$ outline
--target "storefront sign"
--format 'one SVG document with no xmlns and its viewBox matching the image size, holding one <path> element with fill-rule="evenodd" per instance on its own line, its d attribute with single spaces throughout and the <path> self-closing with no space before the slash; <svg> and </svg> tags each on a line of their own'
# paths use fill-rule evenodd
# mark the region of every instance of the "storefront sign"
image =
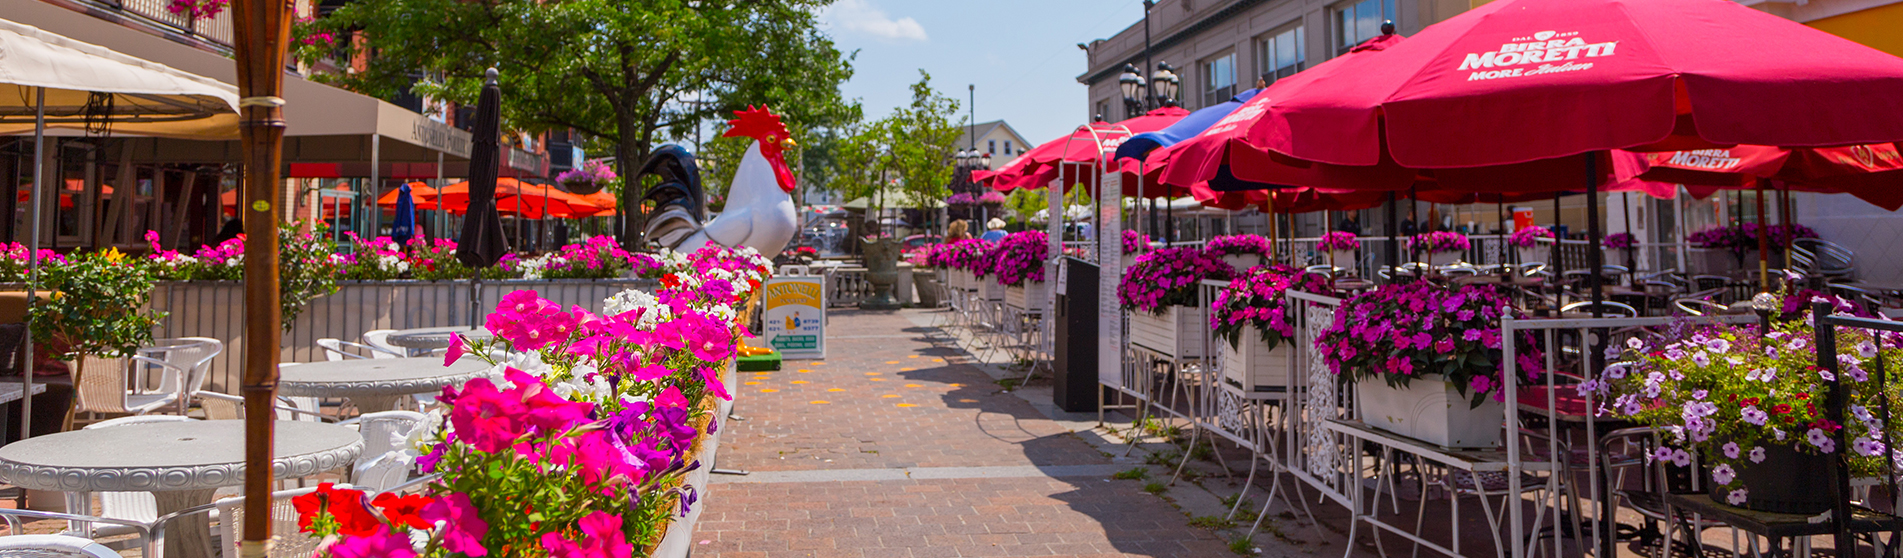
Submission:
<svg viewBox="0 0 1903 558">
<path fill-rule="evenodd" d="M 784 266 L 778 275 L 768 280 L 763 290 L 765 338 L 767 346 L 780 352 L 783 358 L 825 358 L 825 285 L 823 276 L 810 275 L 805 266 Z"/>
</svg>

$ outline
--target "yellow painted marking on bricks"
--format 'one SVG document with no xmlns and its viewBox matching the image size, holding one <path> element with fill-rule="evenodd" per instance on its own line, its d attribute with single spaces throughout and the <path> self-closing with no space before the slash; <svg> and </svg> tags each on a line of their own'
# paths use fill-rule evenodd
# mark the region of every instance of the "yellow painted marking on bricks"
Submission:
<svg viewBox="0 0 1903 558">
<path fill-rule="evenodd" d="M 887 381 L 886 380 L 882 378 L 869 378 L 870 381 L 879 382 Z"/>
<path fill-rule="evenodd" d="M 896 398 L 901 397 L 900 395 L 896 394 L 888 394 L 880 396 L 883 398 Z"/>
<path fill-rule="evenodd" d="M 910 371 L 914 371 L 917 369 L 915 368 L 901 368 L 900 370 L 901 372 Z"/>
<path fill-rule="evenodd" d="M 907 403 L 900 403 L 895 406 L 903 408 L 908 407 L 916 407 L 919 405 Z"/>
<path fill-rule="evenodd" d="M 975 403 L 979 401 L 972 399 L 971 399 L 959 399 L 958 401 L 962 403 Z"/>
<path fill-rule="evenodd" d="M 796 380 L 791 382 L 793 384 L 807 384 L 811 382 L 800 380 Z"/>
<path fill-rule="evenodd" d="M 885 364 L 898 364 L 901 362 L 899 361 L 886 361 Z"/>
<path fill-rule="evenodd" d="M 753 381 L 749 381 L 744 383 L 744 385 L 759 385 L 760 383 L 761 382 Z"/>
<path fill-rule="evenodd" d="M 815 400 L 816 401 L 811 401 L 810 404 L 821 405 L 825 404 L 829 404 L 831 403 L 827 401 Z"/>
<path fill-rule="evenodd" d="M 810 373 L 810 370 L 806 369 L 800 369 L 796 371 L 799 373 Z"/>
<path fill-rule="evenodd" d="M 912 388 L 924 387 L 922 385 L 918 384 L 906 384 L 905 387 Z"/>
<path fill-rule="evenodd" d="M 919 358 L 919 355 L 908 355 L 908 358 Z"/>
<path fill-rule="evenodd" d="M 765 393 L 774 393 L 780 390 L 769 388 L 764 388 L 760 390 L 760 392 Z"/>
<path fill-rule="evenodd" d="M 841 392 L 846 391 L 845 389 L 841 388 L 831 388 L 826 391 L 833 392 Z"/>
<path fill-rule="evenodd" d="M 868 372 L 863 375 L 870 376 L 877 376 L 882 374 L 879 372 Z"/>
<path fill-rule="evenodd" d="M 933 362 L 944 362 L 944 359 L 940 358 L 935 358 L 934 357 Z"/>
</svg>

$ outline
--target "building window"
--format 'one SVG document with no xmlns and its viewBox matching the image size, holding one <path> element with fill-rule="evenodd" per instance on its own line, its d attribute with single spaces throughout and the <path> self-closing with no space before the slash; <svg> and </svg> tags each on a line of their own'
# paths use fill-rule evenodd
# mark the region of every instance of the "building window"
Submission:
<svg viewBox="0 0 1903 558">
<path fill-rule="evenodd" d="M 1396 13 L 1395 0 L 1361 0 L 1336 9 L 1336 55 L 1343 54 L 1359 43 L 1378 36 L 1382 22 L 1395 20 Z"/>
<path fill-rule="evenodd" d="M 1202 106 L 1206 107 L 1227 101 L 1236 94 L 1235 54 L 1231 52 L 1222 56 L 1204 61 L 1201 65 L 1204 85 Z"/>
<path fill-rule="evenodd" d="M 1109 110 L 1109 100 L 1097 101 L 1094 114 L 1090 115 L 1092 121 L 1099 119 L 1107 119 L 1112 117 L 1112 116 Z"/>
<path fill-rule="evenodd" d="M 987 140 L 987 153 L 990 154 L 995 155 L 997 151 L 996 148 L 996 140 Z"/>
<path fill-rule="evenodd" d="M 1300 24 L 1263 37 L 1258 42 L 1258 74 L 1266 83 L 1272 83 L 1302 70 L 1305 64 L 1304 28 Z"/>
<path fill-rule="evenodd" d="M 1010 140 L 1004 140 L 1004 152 L 1008 157 L 1012 152 L 1012 145 Z"/>
</svg>

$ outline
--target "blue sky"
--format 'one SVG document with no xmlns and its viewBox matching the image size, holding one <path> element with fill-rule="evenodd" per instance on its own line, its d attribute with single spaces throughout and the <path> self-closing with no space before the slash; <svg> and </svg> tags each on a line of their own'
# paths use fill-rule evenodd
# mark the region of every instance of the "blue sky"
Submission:
<svg viewBox="0 0 1903 558">
<path fill-rule="evenodd" d="M 955 2 L 907 0 L 839 0 L 821 14 L 821 21 L 843 52 L 858 51 L 854 78 L 842 87 L 845 97 L 861 99 L 868 118 L 884 115 L 894 107 L 909 102 L 908 85 L 917 81 L 919 68 L 931 73 L 936 89 L 959 100 L 961 113 L 969 110 L 967 84 L 976 84 L 976 121 L 1005 120 L 1034 144 L 1057 138 L 1087 120 L 1086 89 L 1074 79 L 1085 70 L 1085 54 L 1074 45 L 1109 36 L 1142 19 L 1141 0 L 971 0 Z"/>
</svg>

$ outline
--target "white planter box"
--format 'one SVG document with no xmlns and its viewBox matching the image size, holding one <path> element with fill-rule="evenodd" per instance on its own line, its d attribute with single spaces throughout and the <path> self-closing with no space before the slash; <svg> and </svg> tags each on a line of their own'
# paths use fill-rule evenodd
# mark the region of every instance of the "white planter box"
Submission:
<svg viewBox="0 0 1903 558">
<path fill-rule="evenodd" d="M 1411 379 L 1408 385 L 1397 389 L 1378 379 L 1360 379 L 1355 382 L 1358 404 L 1362 420 L 1372 427 L 1440 446 L 1454 448 L 1494 448 L 1500 446 L 1504 421 L 1504 404 L 1489 397 L 1478 408 L 1470 408 L 1469 399 L 1461 396 L 1450 383 L 1442 380 L 1417 377 Z"/>
<path fill-rule="evenodd" d="M 1550 247 L 1540 246 L 1528 247 L 1515 247 L 1519 257 L 1519 262 L 1523 264 L 1537 262 L 1550 264 L 1551 255 L 1552 255 Z"/>
<path fill-rule="evenodd" d="M 1049 282 L 1036 282 L 1027 280 L 1023 286 L 1005 286 L 1004 304 L 1007 306 L 1021 310 L 1040 308 L 1044 305 L 1049 291 Z"/>
<path fill-rule="evenodd" d="M 1427 254 L 1427 260 L 1430 265 L 1437 266 L 1441 266 L 1452 265 L 1458 263 L 1463 255 L 1461 252 L 1434 252 Z"/>
<path fill-rule="evenodd" d="M 973 290 L 981 290 L 984 296 L 984 300 L 996 302 L 1003 301 L 1005 297 L 1005 286 L 999 283 L 994 275 L 981 278 L 977 278 L 976 282 L 980 284 Z"/>
<path fill-rule="evenodd" d="M 1355 269 L 1357 264 L 1354 251 L 1346 250 L 1329 251 L 1332 266 L 1348 269 Z"/>
<path fill-rule="evenodd" d="M 1202 358 L 1203 341 L 1210 331 L 1207 316 L 1207 309 L 1181 306 L 1169 306 L 1160 314 L 1132 310 L 1129 315 L 1129 334 L 1131 343 L 1173 358 Z"/>
<path fill-rule="evenodd" d="M 1273 351 L 1262 341 L 1260 331 L 1251 325 L 1243 329 L 1237 347 L 1231 347 L 1227 341 L 1216 339 L 1217 351 L 1222 355 L 1221 368 L 1224 380 L 1248 392 L 1286 392 L 1290 383 L 1292 350 L 1289 342 L 1280 343 Z"/>
<path fill-rule="evenodd" d="M 1222 261 L 1228 264 L 1239 274 L 1262 264 L 1262 259 L 1259 255 L 1251 254 L 1244 255 L 1228 255 L 1221 257 Z"/>
<path fill-rule="evenodd" d="M 970 271 L 961 269 L 953 269 L 948 271 L 948 285 L 951 289 L 968 291 L 972 289 L 975 282 L 974 276 Z"/>
<path fill-rule="evenodd" d="M 711 500 L 708 496 L 709 478 L 717 462 L 717 454 L 722 434 L 728 430 L 725 420 L 732 408 L 733 401 L 719 401 L 712 419 L 718 423 L 718 428 L 701 442 L 701 452 L 695 457 L 702 463 L 701 467 L 687 474 L 686 484 L 694 487 L 701 499 L 691 507 L 687 516 L 671 516 L 671 520 L 662 539 L 651 554 L 654 558 L 687 558 L 696 546 L 694 531 L 703 510 L 709 505 Z M 724 377 L 729 393 L 738 393 L 738 373 L 730 363 Z"/>
</svg>

